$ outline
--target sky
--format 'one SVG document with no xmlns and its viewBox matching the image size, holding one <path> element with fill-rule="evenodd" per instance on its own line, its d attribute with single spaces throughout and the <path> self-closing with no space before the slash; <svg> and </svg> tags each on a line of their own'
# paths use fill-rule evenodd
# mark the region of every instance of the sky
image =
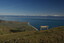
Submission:
<svg viewBox="0 0 64 43">
<path fill-rule="evenodd" d="M 17 15 L 30 16 L 64 16 L 64 0 L 0 0 L 0 15 Z"/>
</svg>

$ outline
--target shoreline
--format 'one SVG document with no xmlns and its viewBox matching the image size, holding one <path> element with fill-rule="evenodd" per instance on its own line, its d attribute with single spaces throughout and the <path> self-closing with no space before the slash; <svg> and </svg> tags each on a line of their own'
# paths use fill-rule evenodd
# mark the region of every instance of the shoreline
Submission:
<svg viewBox="0 0 64 43">
<path fill-rule="evenodd" d="M 28 21 L 28 25 L 32 27 L 37 31 L 39 31 L 36 27 L 32 26 Z"/>
</svg>

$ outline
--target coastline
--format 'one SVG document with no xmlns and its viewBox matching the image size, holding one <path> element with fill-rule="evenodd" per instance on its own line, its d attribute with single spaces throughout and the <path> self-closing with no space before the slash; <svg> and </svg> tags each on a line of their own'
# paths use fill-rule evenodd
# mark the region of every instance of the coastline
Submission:
<svg viewBox="0 0 64 43">
<path fill-rule="evenodd" d="M 36 27 L 32 26 L 28 21 L 28 25 L 32 27 L 37 31 L 39 31 Z"/>
</svg>

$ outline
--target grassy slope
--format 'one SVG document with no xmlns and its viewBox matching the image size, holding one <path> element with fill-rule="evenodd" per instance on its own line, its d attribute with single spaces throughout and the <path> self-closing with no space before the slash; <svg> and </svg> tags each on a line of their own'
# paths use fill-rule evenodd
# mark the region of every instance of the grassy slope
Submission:
<svg viewBox="0 0 64 43">
<path fill-rule="evenodd" d="M 47 30 L 35 31 L 34 28 L 30 27 L 32 26 L 27 25 L 27 23 L 26 22 L 22 22 L 21 24 L 21 22 L 17 22 L 5 21 L 0 21 L 0 43 L 64 43 L 64 26 L 54 28 Z M 10 31 L 10 30 L 14 30 L 15 32 Z M 19 31 L 20 29 L 21 31 L 22 32 Z M 24 30 L 23 31 L 23 29 L 24 29 Z"/>
<path fill-rule="evenodd" d="M 64 43 L 64 26 L 60 27 L 57 27 L 52 29 L 39 31 L 32 31 L 20 32 L 8 34 L 0 35 L 0 43 Z"/>
<path fill-rule="evenodd" d="M 13 32 L 20 32 L 27 31 L 31 31 L 35 30 L 33 27 L 29 26 L 27 22 L 21 22 L 9 21 L 0 21 L 0 34 L 9 34 Z"/>
</svg>

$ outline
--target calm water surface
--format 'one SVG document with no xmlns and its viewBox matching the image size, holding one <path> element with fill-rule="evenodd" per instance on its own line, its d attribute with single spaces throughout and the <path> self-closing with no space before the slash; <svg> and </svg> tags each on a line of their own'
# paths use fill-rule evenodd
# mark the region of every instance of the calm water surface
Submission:
<svg viewBox="0 0 64 43">
<path fill-rule="evenodd" d="M 20 17 L 8 17 L 0 18 L 2 20 L 13 21 L 26 22 L 30 22 L 30 24 L 39 29 L 41 25 L 42 26 L 46 26 L 44 25 L 49 26 L 49 28 L 61 26 L 64 26 L 64 17 L 57 16 L 53 17 L 54 16 L 50 17 L 52 16 L 36 16 L 38 17 L 34 16 L 29 16 L 25 17 L 27 16 L 24 16 Z"/>
</svg>

